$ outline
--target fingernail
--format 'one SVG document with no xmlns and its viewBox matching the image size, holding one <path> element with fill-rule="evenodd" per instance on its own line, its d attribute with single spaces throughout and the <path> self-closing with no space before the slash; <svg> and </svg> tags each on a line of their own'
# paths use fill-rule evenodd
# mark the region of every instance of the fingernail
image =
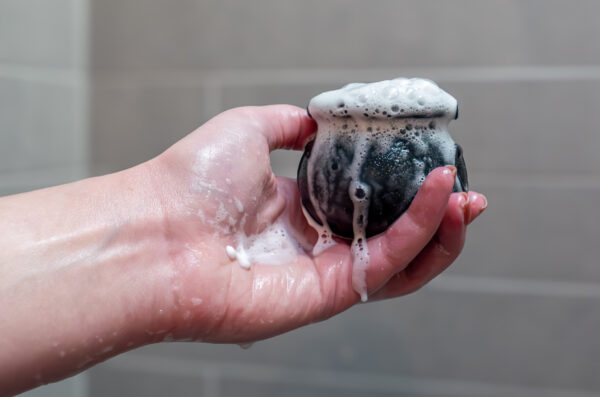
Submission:
<svg viewBox="0 0 600 397">
<path fill-rule="evenodd" d="M 470 209 L 471 213 L 469 223 L 473 222 L 476 218 L 484 212 L 488 205 L 487 199 L 484 195 L 473 192 L 470 192 L 469 197 L 470 195 L 470 201 L 476 206 Z"/>
<path fill-rule="evenodd" d="M 456 167 L 452 165 L 446 165 L 445 167 L 444 174 L 452 173 L 453 176 L 456 177 L 457 171 Z"/>
<path fill-rule="evenodd" d="M 463 223 L 468 224 L 470 220 L 470 208 L 469 197 L 467 193 L 461 191 L 459 201 L 459 205 L 462 210 L 463 214 Z"/>
<path fill-rule="evenodd" d="M 483 205 L 481 207 L 480 211 L 483 212 L 488 206 L 488 202 L 486 196 L 482 195 L 480 195 L 483 201 Z"/>
</svg>

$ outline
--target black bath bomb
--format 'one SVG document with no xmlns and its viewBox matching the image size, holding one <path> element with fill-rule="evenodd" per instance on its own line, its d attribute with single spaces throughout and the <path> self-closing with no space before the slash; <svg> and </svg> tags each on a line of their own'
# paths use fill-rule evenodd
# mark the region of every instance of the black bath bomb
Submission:
<svg viewBox="0 0 600 397">
<path fill-rule="evenodd" d="M 334 234 L 347 238 L 354 238 L 355 205 L 358 201 L 368 204 L 367 219 L 356 218 L 363 227 L 367 237 L 383 232 L 403 213 L 407 210 L 428 173 L 438 166 L 455 165 L 458 169 L 454 192 L 468 191 L 467 173 L 461 147 L 453 141 L 447 130 L 447 123 L 458 116 L 456 100 L 427 79 L 397 79 L 377 83 L 349 85 L 339 90 L 324 93 L 312 99 L 308 107 L 309 115 L 319 123 L 316 137 L 306 145 L 298 170 L 298 184 L 303 206 L 311 217 L 321 226 L 325 222 Z M 413 98 L 405 97 L 413 92 Z"/>
</svg>

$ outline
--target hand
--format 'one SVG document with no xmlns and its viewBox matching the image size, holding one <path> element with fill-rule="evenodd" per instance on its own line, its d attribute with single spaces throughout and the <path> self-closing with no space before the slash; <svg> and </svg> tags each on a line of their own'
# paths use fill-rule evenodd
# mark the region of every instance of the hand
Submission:
<svg viewBox="0 0 600 397">
<path fill-rule="evenodd" d="M 0 319 L 0 352 L 0 395 L 10 395 L 69 376 L 122 352 L 149 343 L 170 339 L 244 343 L 266 338 L 312 322 L 323 320 L 354 305 L 360 298 L 352 287 L 352 258 L 348 243 L 343 241 L 316 256 L 309 254 L 317 236 L 304 219 L 295 181 L 274 176 L 269 165 L 269 151 L 279 148 L 302 149 L 307 138 L 315 131 L 315 125 L 302 109 L 288 106 L 234 109 L 219 115 L 151 161 L 122 172 L 0 199 Z M 369 239 L 370 265 L 365 274 L 370 300 L 390 298 L 415 291 L 446 268 L 458 255 L 464 243 L 466 226 L 486 208 L 485 197 L 476 193 L 451 194 L 454 178 L 453 169 L 441 168 L 431 172 L 408 211 L 384 233 Z M 226 246 L 237 247 L 241 236 L 253 236 L 271 225 L 286 223 L 289 237 L 304 248 L 287 255 L 279 251 L 279 264 L 254 263 L 248 270 L 229 257 Z"/>
<path fill-rule="evenodd" d="M 302 214 L 296 180 L 274 176 L 269 163 L 269 152 L 280 148 L 301 150 L 316 126 L 303 110 L 292 106 L 277 106 L 232 109 L 214 118 L 154 160 L 152 165 L 162 181 L 159 194 L 163 197 L 173 278 L 170 290 L 156 291 L 157 295 L 173 295 L 172 307 L 173 323 L 168 337 L 215 342 L 249 342 L 269 337 L 312 322 L 323 320 L 347 309 L 359 301 L 359 296 L 352 288 L 352 257 L 349 244 L 343 241 L 315 257 L 310 253 L 317 236 Z M 474 192 L 451 194 L 456 170 L 452 167 L 443 167 L 433 171 L 427 178 L 409 210 L 384 233 L 369 239 L 370 265 L 365 276 L 370 299 L 392 298 L 418 290 L 453 262 L 463 247 L 467 227 L 487 206 L 484 196 Z M 282 221 L 287 225 L 289 234 L 305 251 L 284 258 L 276 265 L 253 264 L 248 270 L 227 256 L 226 246 L 236 247 L 240 233 L 249 236 L 262 231 L 269 225 Z"/>
</svg>

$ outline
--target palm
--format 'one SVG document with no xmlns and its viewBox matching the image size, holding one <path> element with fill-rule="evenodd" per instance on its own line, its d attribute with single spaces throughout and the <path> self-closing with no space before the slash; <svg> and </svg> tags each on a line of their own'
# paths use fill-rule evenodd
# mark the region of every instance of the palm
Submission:
<svg viewBox="0 0 600 397">
<path fill-rule="evenodd" d="M 301 211 L 299 195 L 295 181 L 285 178 L 276 178 L 270 168 L 269 151 L 277 147 L 302 148 L 305 139 L 314 131 L 314 124 L 297 108 L 280 106 L 230 111 L 212 120 L 167 151 L 163 157 L 173 183 L 171 189 L 165 187 L 167 204 L 169 247 L 174 268 L 173 289 L 176 323 L 174 336 L 220 342 L 247 342 L 271 336 L 308 323 L 324 319 L 352 306 L 359 298 L 351 284 L 352 260 L 348 244 L 338 244 L 314 258 L 310 253 L 310 247 L 315 243 L 316 234 L 307 223 Z M 372 265 L 366 274 L 369 291 L 380 290 L 379 297 L 395 296 L 416 289 L 434 275 L 422 274 L 411 282 L 410 263 L 430 262 L 439 253 L 422 250 L 437 229 L 446 211 L 452 180 L 446 176 L 446 186 L 430 188 L 438 191 L 438 198 L 413 211 L 404 224 L 369 241 Z M 285 220 L 294 238 L 306 250 L 275 265 L 254 264 L 250 269 L 244 269 L 227 256 L 225 246 L 235 246 L 240 232 L 251 236 L 277 220 Z M 460 250 L 464 236 L 462 211 L 460 217 L 461 230 L 454 242 L 453 252 L 437 262 L 432 271 L 439 272 L 453 260 Z M 408 240 L 399 245 L 400 253 L 393 252 L 389 247 L 395 245 L 398 239 Z M 452 228 L 456 228 L 458 223 L 450 219 Z"/>
</svg>

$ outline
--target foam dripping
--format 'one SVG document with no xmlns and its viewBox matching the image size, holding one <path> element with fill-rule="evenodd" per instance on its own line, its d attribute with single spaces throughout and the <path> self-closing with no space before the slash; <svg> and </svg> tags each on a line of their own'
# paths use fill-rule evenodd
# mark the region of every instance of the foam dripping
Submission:
<svg viewBox="0 0 600 397">
<path fill-rule="evenodd" d="M 371 187 L 360 180 L 360 173 L 367 153 L 369 149 L 369 141 L 366 135 L 361 134 L 359 138 L 355 142 L 355 154 L 350 169 L 350 173 L 352 180 L 350 184 L 348 193 L 353 203 L 353 241 L 351 245 L 351 250 L 353 257 L 352 283 L 354 290 L 360 295 L 362 303 L 368 300 L 366 280 L 366 271 L 369 265 L 370 260 L 368 248 L 366 240 L 366 227 L 368 223 L 368 218 Z"/>
</svg>

